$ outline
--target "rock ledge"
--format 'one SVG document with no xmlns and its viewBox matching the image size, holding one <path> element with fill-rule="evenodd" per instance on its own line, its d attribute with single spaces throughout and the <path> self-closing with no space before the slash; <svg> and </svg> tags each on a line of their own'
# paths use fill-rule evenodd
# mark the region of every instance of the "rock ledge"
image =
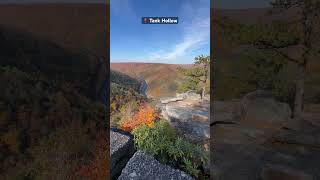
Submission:
<svg viewBox="0 0 320 180">
<path fill-rule="evenodd" d="M 193 178 L 182 171 L 174 169 L 166 165 L 164 165 L 160 163 L 152 157 L 141 151 L 137 151 L 134 155 L 129 161 L 126 166 L 122 171 L 121 175 L 119 176 L 118 180 L 148 180 L 152 179 L 159 180 L 192 180 Z"/>
</svg>

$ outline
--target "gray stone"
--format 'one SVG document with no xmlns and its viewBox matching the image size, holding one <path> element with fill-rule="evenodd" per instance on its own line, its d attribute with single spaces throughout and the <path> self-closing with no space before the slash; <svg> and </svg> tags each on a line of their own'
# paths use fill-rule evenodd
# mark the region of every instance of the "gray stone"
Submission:
<svg viewBox="0 0 320 180">
<path fill-rule="evenodd" d="M 180 94 L 177 94 L 177 97 L 183 97 L 184 99 L 193 100 L 199 100 L 201 99 L 201 95 L 197 93 L 196 93 L 193 91 L 188 91 L 188 92 Z"/>
<path fill-rule="evenodd" d="M 261 175 L 262 179 L 263 180 L 283 180 L 287 179 L 294 180 L 313 180 L 313 179 L 312 175 L 306 173 L 297 169 L 294 169 L 290 168 L 280 165 L 272 165 L 270 164 L 265 167 L 264 167 Z"/>
<path fill-rule="evenodd" d="M 160 102 L 163 104 L 167 104 L 171 102 L 181 101 L 184 100 L 184 97 L 182 96 L 178 97 L 164 98 L 160 99 Z"/>
<path fill-rule="evenodd" d="M 236 176 L 236 180 L 260 179 L 265 180 L 289 179 L 304 180 L 319 179 L 320 175 L 320 166 L 318 165 L 320 160 L 320 140 L 320 128 L 316 125 L 315 120 L 308 117 L 299 121 L 290 118 L 291 111 L 288 105 L 277 101 L 268 93 L 263 91 L 256 91 L 247 95 L 238 102 L 231 101 L 227 102 L 214 102 L 213 121 L 217 120 L 221 123 L 216 123 L 210 128 L 214 133 L 214 137 L 210 141 L 210 157 L 211 163 L 210 170 L 212 179 L 234 180 Z"/>
<path fill-rule="evenodd" d="M 251 93 L 250 93 L 244 97 L 241 101 L 242 115 L 244 119 L 248 120 L 252 123 L 256 123 L 260 124 L 262 123 L 266 124 L 270 124 L 273 126 L 279 126 L 290 119 L 291 115 L 291 110 L 288 104 L 282 103 L 275 100 L 274 98 L 270 97 L 269 93 L 262 91 L 256 91 Z"/>
<path fill-rule="evenodd" d="M 212 119 L 211 117 L 211 122 L 209 123 L 216 122 L 236 122 L 240 120 L 241 112 L 240 100 L 235 100 L 233 101 L 228 102 L 224 101 L 214 101 L 212 104 L 213 114 L 214 114 Z"/>
<path fill-rule="evenodd" d="M 148 180 L 152 179 L 165 180 L 192 180 L 193 178 L 185 173 L 184 171 L 174 169 L 166 165 L 164 165 L 160 163 L 152 157 L 148 155 L 141 151 L 137 151 L 134 155 L 129 161 L 126 166 L 122 171 L 121 175 L 119 176 L 118 180 Z"/>
<path fill-rule="evenodd" d="M 112 130 L 110 132 L 110 153 L 111 159 L 110 163 L 111 175 L 112 178 L 119 174 L 133 154 L 134 152 L 134 145 L 133 140 L 131 137 L 120 132 L 116 132 Z"/>
<path fill-rule="evenodd" d="M 165 105 L 162 109 L 162 115 L 170 124 L 174 128 L 181 134 L 194 142 L 198 143 L 202 143 L 206 141 L 210 138 L 210 118 L 209 114 L 210 108 L 210 102 L 207 100 L 196 101 L 186 98 L 185 100 L 177 102 L 172 102 Z"/>
<path fill-rule="evenodd" d="M 193 91 L 188 91 L 188 92 L 180 94 L 177 94 L 175 97 L 165 98 L 160 99 L 160 102 L 163 104 L 167 104 L 173 102 L 181 101 L 186 100 L 193 101 L 197 101 L 201 100 L 201 98 L 200 94 L 198 94 Z"/>
</svg>

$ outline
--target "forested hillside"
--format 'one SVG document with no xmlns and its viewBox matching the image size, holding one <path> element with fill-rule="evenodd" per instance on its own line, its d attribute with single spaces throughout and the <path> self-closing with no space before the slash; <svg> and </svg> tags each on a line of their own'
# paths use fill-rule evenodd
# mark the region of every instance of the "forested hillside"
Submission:
<svg viewBox="0 0 320 180">
<path fill-rule="evenodd" d="M 133 113 L 138 110 L 138 109 L 143 103 L 147 102 L 147 98 L 141 95 L 139 91 L 140 85 L 140 81 L 122 73 L 115 71 L 111 71 L 110 74 L 111 91 L 110 96 L 110 102 L 111 122 L 111 126 L 117 127 L 119 122 L 129 117 L 129 115 Z"/>
<path fill-rule="evenodd" d="M 78 179 L 83 177 L 100 178 L 106 178 L 109 170 L 107 153 L 109 149 L 108 140 L 108 132 L 109 122 L 108 117 L 109 109 L 97 100 L 99 90 L 91 86 L 98 83 L 96 70 L 101 65 L 96 57 L 75 48 L 70 48 L 62 45 L 49 38 L 40 37 L 22 28 L 10 26 L 1 21 L 0 34 L 0 142 L 0 179 Z"/>
</svg>

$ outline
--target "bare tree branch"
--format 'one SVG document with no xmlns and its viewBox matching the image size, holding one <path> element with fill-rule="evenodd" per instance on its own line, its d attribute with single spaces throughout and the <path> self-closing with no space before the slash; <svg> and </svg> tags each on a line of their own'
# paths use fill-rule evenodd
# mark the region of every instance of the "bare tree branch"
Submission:
<svg viewBox="0 0 320 180">
<path fill-rule="evenodd" d="M 292 62 L 299 64 L 301 63 L 300 61 L 296 59 L 291 57 L 287 54 L 281 51 L 281 49 L 288 48 L 288 47 L 297 45 L 297 43 L 291 43 L 280 45 L 275 45 L 270 43 L 266 41 L 262 41 L 262 40 L 255 43 L 254 42 L 254 47 L 255 47 L 259 49 L 271 50 L 275 52 L 279 55 L 280 55 L 286 59 Z"/>
</svg>

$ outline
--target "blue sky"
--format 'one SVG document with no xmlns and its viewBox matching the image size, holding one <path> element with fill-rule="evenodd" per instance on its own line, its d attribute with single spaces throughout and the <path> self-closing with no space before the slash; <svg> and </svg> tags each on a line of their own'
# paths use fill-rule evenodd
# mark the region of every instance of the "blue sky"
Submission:
<svg viewBox="0 0 320 180">
<path fill-rule="evenodd" d="M 110 0 L 111 17 L 110 24 L 110 30 L 111 62 L 145 62 L 179 64 L 188 64 L 193 63 L 194 57 L 202 54 L 209 55 L 210 49 L 210 0 L 165 0 L 157 1 L 145 0 Z M 175 25 L 141 24 L 141 16 L 175 16 L 179 17 L 179 24 Z"/>
</svg>

